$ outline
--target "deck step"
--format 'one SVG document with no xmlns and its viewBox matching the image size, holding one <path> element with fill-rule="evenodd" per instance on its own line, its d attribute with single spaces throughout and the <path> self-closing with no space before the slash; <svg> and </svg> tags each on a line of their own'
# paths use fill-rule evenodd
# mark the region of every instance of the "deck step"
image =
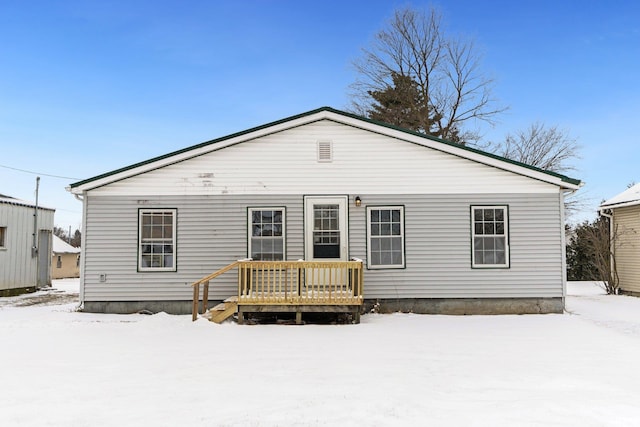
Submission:
<svg viewBox="0 0 640 427">
<path fill-rule="evenodd" d="M 233 297 L 225 301 L 208 310 L 206 317 L 211 321 L 215 323 L 221 323 L 225 320 L 232 316 L 237 310 L 237 301 L 232 301 Z"/>
</svg>

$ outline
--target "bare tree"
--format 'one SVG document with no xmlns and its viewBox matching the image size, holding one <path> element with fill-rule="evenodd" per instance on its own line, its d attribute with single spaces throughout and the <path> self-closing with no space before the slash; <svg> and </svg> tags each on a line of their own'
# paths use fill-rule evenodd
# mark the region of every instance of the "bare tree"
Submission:
<svg viewBox="0 0 640 427">
<path fill-rule="evenodd" d="M 534 122 L 529 128 L 507 135 L 503 143 L 496 148 L 497 153 L 503 157 L 514 160 L 552 172 L 565 173 L 575 170 L 572 161 L 578 159 L 580 147 L 576 139 L 571 137 L 567 132 L 555 126 L 546 126 L 540 122 Z"/>
<path fill-rule="evenodd" d="M 573 162 L 579 158 L 580 146 L 575 138 L 571 137 L 568 132 L 556 126 L 547 126 L 540 122 L 535 122 L 526 129 L 518 131 L 513 134 L 508 134 L 502 143 L 489 143 L 480 148 L 496 153 L 500 156 L 548 171 L 565 174 L 575 170 Z M 587 203 L 583 193 L 571 193 L 565 200 L 565 212 L 568 217 L 584 208 Z"/>
<path fill-rule="evenodd" d="M 611 227 L 610 223 L 611 219 L 607 217 L 600 217 L 592 226 L 585 228 L 585 234 L 592 259 L 593 267 L 597 274 L 597 280 L 601 281 L 603 289 L 609 294 L 618 294 L 620 281 L 617 269 L 616 258 L 616 253 L 624 243 L 624 235 L 636 232 L 630 229 L 620 229 L 618 223 Z"/>
<path fill-rule="evenodd" d="M 394 85 L 394 76 L 406 77 L 414 82 L 425 104 L 421 109 L 424 113 L 421 121 L 413 130 L 461 143 L 479 141 L 479 132 L 470 127 L 480 122 L 494 124 L 494 118 L 506 108 L 497 106 L 492 96 L 493 80 L 483 75 L 480 69 L 480 56 L 471 40 L 449 37 L 442 27 L 440 14 L 433 8 L 423 12 L 408 8 L 397 10 L 385 29 L 378 32 L 371 46 L 362 50 L 362 56 L 353 62 L 359 76 L 352 86 L 352 109 L 363 115 L 369 115 L 376 103 L 372 94 L 388 92 Z"/>
</svg>

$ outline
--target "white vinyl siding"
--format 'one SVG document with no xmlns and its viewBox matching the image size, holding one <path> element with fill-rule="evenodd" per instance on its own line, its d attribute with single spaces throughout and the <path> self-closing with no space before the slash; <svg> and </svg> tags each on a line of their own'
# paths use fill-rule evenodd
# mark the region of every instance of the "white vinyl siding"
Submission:
<svg viewBox="0 0 640 427">
<path fill-rule="evenodd" d="M 479 194 L 558 193 L 557 186 L 415 144 L 327 120 L 318 122 L 272 134 L 214 151 L 100 187 L 90 192 L 95 195 L 186 195 L 233 195 L 360 194 Z M 332 142 L 332 162 L 318 162 L 318 135 Z"/>
<path fill-rule="evenodd" d="M 368 268 L 372 269 L 393 268 L 405 268 L 404 255 L 404 208 L 400 206 L 389 206 L 379 207 L 375 207 L 367 207 L 367 219 L 368 241 L 367 250 Z"/>
<path fill-rule="evenodd" d="M 285 209 L 281 207 L 273 208 L 249 208 L 248 213 L 248 226 L 249 234 L 248 238 L 249 248 L 249 257 L 254 260 L 272 261 L 285 259 L 285 241 L 286 243 L 285 228 L 286 220 L 285 213 Z"/>
<path fill-rule="evenodd" d="M 558 194 L 449 194 L 379 195 L 358 193 L 362 199 L 362 206 L 404 206 L 405 246 L 406 269 L 366 270 L 364 277 L 366 298 L 510 298 L 563 297 L 563 278 L 560 204 Z M 99 301 L 190 300 L 192 289 L 189 284 L 239 259 L 247 258 L 247 208 L 259 206 L 281 206 L 286 209 L 286 260 L 304 259 L 304 195 L 199 196 L 161 197 L 91 197 L 87 198 L 83 283 L 86 301 Z M 170 274 L 137 271 L 137 238 L 138 210 L 141 204 L 148 206 L 175 206 L 179 213 L 177 217 L 177 272 Z M 474 206 L 489 205 L 509 206 L 510 269 L 475 269 L 470 264 L 470 204 Z M 349 255 L 367 261 L 367 213 L 365 207 L 357 207 L 353 202 L 349 204 Z M 223 299 L 237 294 L 237 275 L 230 272 L 215 279 L 210 289 L 210 299 Z M 106 282 L 98 281 L 101 274 L 106 276 Z"/>
<path fill-rule="evenodd" d="M 508 208 L 505 206 L 471 206 L 472 260 L 472 264 L 474 268 L 509 268 L 508 216 Z"/>
<path fill-rule="evenodd" d="M 139 240 L 138 244 L 139 250 L 138 258 L 140 271 L 176 271 L 176 209 L 141 209 L 139 212 Z"/>
</svg>

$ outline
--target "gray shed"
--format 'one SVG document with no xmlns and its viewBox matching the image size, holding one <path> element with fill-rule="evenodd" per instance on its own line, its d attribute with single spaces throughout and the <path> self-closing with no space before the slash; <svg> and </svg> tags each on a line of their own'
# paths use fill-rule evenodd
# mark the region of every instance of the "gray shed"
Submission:
<svg viewBox="0 0 640 427">
<path fill-rule="evenodd" d="M 35 204 L 0 194 L 0 296 L 10 295 L 33 291 L 39 288 L 51 285 L 50 263 L 51 263 L 52 234 L 54 223 L 54 209 L 40 206 L 36 209 Z"/>
</svg>

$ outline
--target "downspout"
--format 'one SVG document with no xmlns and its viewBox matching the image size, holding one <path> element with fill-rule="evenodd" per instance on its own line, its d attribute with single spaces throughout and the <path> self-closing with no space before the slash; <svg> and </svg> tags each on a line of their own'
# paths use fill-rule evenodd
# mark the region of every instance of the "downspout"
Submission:
<svg viewBox="0 0 640 427">
<path fill-rule="evenodd" d="M 613 275 L 614 270 L 615 272 L 615 267 L 614 262 L 615 264 L 614 251 L 614 238 L 613 234 L 614 232 L 613 215 L 613 211 L 609 209 L 602 208 L 598 210 L 598 214 L 603 217 L 608 218 L 609 222 L 609 243 L 610 247 L 609 251 L 610 261 L 610 275 L 609 280 Z M 612 213 L 607 213 L 608 210 Z"/>
<path fill-rule="evenodd" d="M 564 312 L 566 305 L 567 273 L 566 248 L 566 238 L 565 215 L 565 203 L 564 205 L 565 192 L 561 189 L 559 192 L 560 221 L 561 231 L 561 242 L 562 276 L 562 306 Z"/>
<path fill-rule="evenodd" d="M 86 235 L 84 227 L 86 224 L 86 198 L 78 194 L 72 193 L 76 199 L 83 203 L 82 218 L 81 242 L 80 263 L 80 273 L 79 296 L 79 301 L 78 305 L 76 309 L 81 310 L 84 305 L 84 298 L 85 294 L 84 289 L 84 268 L 86 256 L 85 257 L 86 252 L 85 251 L 86 245 L 85 243 Z M 71 187 L 66 187 L 67 191 L 71 192 Z"/>
<path fill-rule="evenodd" d="M 79 309 L 84 307 L 85 291 L 85 266 L 87 257 L 86 256 L 86 235 L 87 213 L 87 198 L 85 193 L 82 197 L 76 194 L 75 196 L 78 200 L 82 201 L 83 211 L 82 219 L 81 242 L 80 278 L 79 299 Z"/>
</svg>

